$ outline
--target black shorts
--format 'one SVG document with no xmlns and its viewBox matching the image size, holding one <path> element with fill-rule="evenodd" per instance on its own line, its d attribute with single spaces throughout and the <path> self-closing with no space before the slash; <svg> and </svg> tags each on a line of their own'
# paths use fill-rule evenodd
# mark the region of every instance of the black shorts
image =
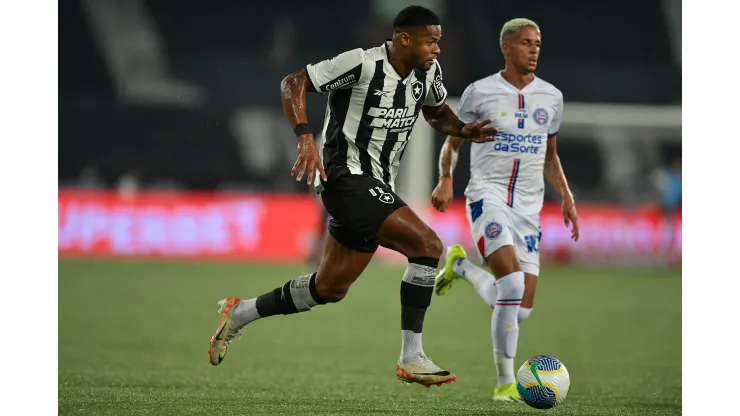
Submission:
<svg viewBox="0 0 740 416">
<path fill-rule="evenodd" d="M 344 246 L 359 252 L 372 253 L 376 251 L 378 247 L 376 235 L 386 218 L 399 208 L 406 206 L 405 202 L 391 190 L 389 186 L 381 181 L 368 175 L 347 175 L 329 179 L 324 185 L 324 189 L 321 195 L 324 206 L 332 218 L 329 224 L 329 233 Z"/>
</svg>

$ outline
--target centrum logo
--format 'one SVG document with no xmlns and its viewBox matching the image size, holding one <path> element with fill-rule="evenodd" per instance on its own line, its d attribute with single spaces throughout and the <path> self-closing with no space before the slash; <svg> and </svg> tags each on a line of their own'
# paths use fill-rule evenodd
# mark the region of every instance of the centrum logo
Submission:
<svg viewBox="0 0 740 416">
<path fill-rule="evenodd" d="M 355 81 L 356 77 L 354 74 L 350 74 L 346 76 L 341 78 L 340 78 L 329 84 L 328 84 L 324 87 L 326 91 L 330 91 L 341 87 Z"/>
</svg>

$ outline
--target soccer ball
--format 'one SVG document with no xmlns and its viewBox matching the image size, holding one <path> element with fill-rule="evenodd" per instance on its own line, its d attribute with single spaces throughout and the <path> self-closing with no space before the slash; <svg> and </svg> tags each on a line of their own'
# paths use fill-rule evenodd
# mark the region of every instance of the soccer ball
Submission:
<svg viewBox="0 0 740 416">
<path fill-rule="evenodd" d="M 518 371 L 517 376 L 517 389 L 523 401 L 532 407 L 539 409 L 547 409 L 552 408 L 560 404 L 564 400 L 568 393 L 570 385 L 570 379 L 569 374 L 566 368 L 558 359 L 544 355 L 540 355 L 531 358 L 524 362 Z"/>
</svg>

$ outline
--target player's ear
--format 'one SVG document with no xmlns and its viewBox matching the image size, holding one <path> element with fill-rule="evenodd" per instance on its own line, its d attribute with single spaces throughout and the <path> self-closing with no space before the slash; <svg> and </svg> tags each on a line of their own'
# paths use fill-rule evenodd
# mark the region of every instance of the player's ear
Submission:
<svg viewBox="0 0 740 416">
<path fill-rule="evenodd" d="M 399 33 L 399 39 L 400 43 L 403 47 L 407 47 L 410 46 L 411 40 L 411 36 L 408 31 L 404 31 Z"/>
</svg>

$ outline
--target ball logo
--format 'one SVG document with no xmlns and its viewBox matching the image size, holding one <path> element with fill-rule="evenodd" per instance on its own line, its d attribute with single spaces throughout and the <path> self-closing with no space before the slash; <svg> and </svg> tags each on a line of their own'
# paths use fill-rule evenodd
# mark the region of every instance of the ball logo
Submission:
<svg viewBox="0 0 740 416">
<path fill-rule="evenodd" d="M 498 238 L 501 234 L 503 230 L 502 225 L 496 222 L 491 222 L 486 226 L 485 230 L 485 234 L 488 239 L 493 239 L 491 240 Z"/>
<path fill-rule="evenodd" d="M 534 115 L 534 119 L 537 124 L 543 126 L 547 124 L 549 120 L 549 116 L 547 112 L 544 108 L 539 108 L 535 110 Z"/>
</svg>

